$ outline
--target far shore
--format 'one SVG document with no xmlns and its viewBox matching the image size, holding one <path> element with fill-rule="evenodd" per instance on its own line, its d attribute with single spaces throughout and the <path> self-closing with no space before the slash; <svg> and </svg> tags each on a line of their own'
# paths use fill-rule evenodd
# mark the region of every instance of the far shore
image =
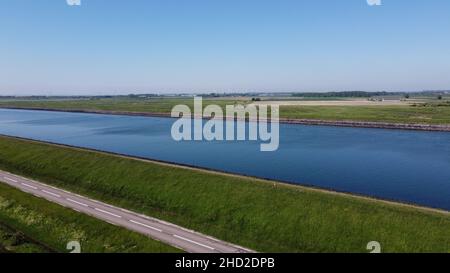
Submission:
<svg viewBox="0 0 450 273">
<path fill-rule="evenodd" d="M 427 131 L 450 132 L 450 125 L 418 124 L 420 123 L 396 123 L 378 122 L 360 121 L 338 120 L 301 119 L 287 118 L 280 118 L 279 122 L 283 124 L 313 125 L 326 126 L 348 127 L 365 128 L 390 129 Z M 25 110 L 50 111 L 59 112 L 85 113 L 96 114 L 118 115 L 139 116 L 173 118 L 170 113 L 158 112 L 144 112 L 122 111 L 96 110 L 70 109 L 45 108 L 35 107 L 16 107 L 0 106 L 0 109 Z M 224 119 L 230 119 L 233 117 L 224 117 Z M 206 116 L 201 118 L 208 119 Z"/>
</svg>

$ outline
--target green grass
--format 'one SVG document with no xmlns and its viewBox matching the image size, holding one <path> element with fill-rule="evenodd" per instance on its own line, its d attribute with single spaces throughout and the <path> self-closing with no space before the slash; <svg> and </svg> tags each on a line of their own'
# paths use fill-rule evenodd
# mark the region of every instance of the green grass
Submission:
<svg viewBox="0 0 450 273">
<path fill-rule="evenodd" d="M 450 124 L 450 104 L 443 101 L 439 103 L 436 99 L 434 103 L 420 104 L 425 106 L 404 105 L 392 106 L 281 106 L 280 111 L 280 116 L 286 118 L 333 120 L 366 121 L 401 123 L 447 124 Z M 169 113 L 174 105 L 183 104 L 193 107 L 193 100 L 190 98 L 164 98 L 142 99 L 120 98 L 107 98 L 105 99 L 77 100 L 61 100 L 57 101 L 39 100 L 0 100 L 0 107 L 4 106 L 15 107 L 56 109 L 67 110 L 92 110 L 136 112 L 153 113 Z M 217 104 L 223 107 L 224 105 L 238 103 L 244 104 L 252 102 L 248 99 L 237 98 L 227 99 L 215 99 L 209 98 L 204 101 L 204 105 L 209 104 Z"/>
<path fill-rule="evenodd" d="M 40 180 L 47 183 L 172 222 L 235 243 L 260 251 L 273 252 L 365 252 L 368 241 L 380 241 L 384 252 L 450 252 L 450 217 L 446 214 L 426 212 L 421 210 L 352 197 L 326 193 L 299 187 L 264 182 L 257 180 L 168 166 L 78 149 L 66 148 L 45 144 L 0 137 L 0 168 Z"/>
<path fill-rule="evenodd" d="M 24 100 L 12 101 L 0 100 L 0 106 L 7 106 L 31 108 L 42 108 L 68 110 L 91 110 L 114 111 L 124 111 L 150 113 L 170 113 L 174 105 L 183 104 L 187 105 L 193 109 L 193 98 L 165 98 L 143 99 L 119 98 L 107 98 L 105 99 L 77 100 L 60 100 L 56 101 L 44 100 Z M 203 99 L 209 104 L 217 104 L 223 106 L 227 104 L 242 103 L 247 103 L 250 101 L 237 99 L 233 100 L 229 100 Z"/>
<path fill-rule="evenodd" d="M 39 253 L 52 251 L 61 252 L 69 252 L 66 248 L 66 244 L 71 241 L 80 241 L 83 252 L 177 252 L 178 250 L 151 239 L 147 237 L 107 223 L 47 201 L 22 192 L 0 182 L 0 251 L 13 252 L 30 252 Z M 27 238 L 33 238 L 32 242 Z"/>
<path fill-rule="evenodd" d="M 52 249 L 45 246 L 25 236 L 22 232 L 12 229 L 1 223 L 0 224 L 0 253 L 47 253 L 52 252 Z"/>
<path fill-rule="evenodd" d="M 402 123 L 442 124 L 450 124 L 450 105 L 436 105 L 432 104 L 427 106 L 400 105 L 398 106 L 301 106 L 285 106 L 281 108 L 280 116 L 286 118 L 311 119 L 329 120 L 368 121 L 379 122 Z"/>
</svg>

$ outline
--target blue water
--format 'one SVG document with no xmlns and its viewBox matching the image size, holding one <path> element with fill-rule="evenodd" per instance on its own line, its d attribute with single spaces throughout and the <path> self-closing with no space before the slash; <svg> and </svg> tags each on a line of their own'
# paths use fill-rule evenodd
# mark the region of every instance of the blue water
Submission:
<svg viewBox="0 0 450 273">
<path fill-rule="evenodd" d="M 260 152 L 260 142 L 177 142 L 171 139 L 170 131 L 174 119 L 56 112 L 0 109 L 0 134 L 10 135 L 90 148 L 136 156 L 197 166 L 254 176 L 366 195 L 385 199 L 402 201 L 450 210 L 450 133 L 316 126 L 280 124 L 280 146 L 277 152 Z"/>
</svg>

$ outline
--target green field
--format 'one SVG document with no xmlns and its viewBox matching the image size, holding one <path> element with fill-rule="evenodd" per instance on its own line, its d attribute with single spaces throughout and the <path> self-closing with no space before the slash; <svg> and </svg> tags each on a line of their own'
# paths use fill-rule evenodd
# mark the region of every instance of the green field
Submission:
<svg viewBox="0 0 450 273">
<path fill-rule="evenodd" d="M 259 180 L 164 165 L 78 149 L 68 148 L 39 143 L 0 137 L 0 169 L 37 179 L 62 188 L 169 221 L 258 251 L 271 252 L 367 252 L 366 246 L 369 241 L 381 242 L 383 252 L 450 252 L 450 218 L 448 214 L 426 211 L 415 208 L 388 204 L 383 202 L 342 195 L 293 186 L 266 182 Z M 90 219 L 91 224 L 82 225 L 86 231 L 95 231 L 111 227 Z M 71 221 L 76 221 L 74 212 L 63 211 Z M 109 235 L 111 231 L 103 230 L 100 234 Z M 28 199 L 38 202 L 29 196 L 21 201 Z M 53 218 L 56 222 L 62 215 Z M 54 207 L 47 204 L 43 207 Z"/>
<path fill-rule="evenodd" d="M 354 121 L 388 122 L 391 123 L 400 123 L 439 124 L 450 124 L 450 105 L 426 104 L 414 106 L 403 105 L 395 106 L 301 106 L 283 106 L 280 111 L 280 116 L 286 118 L 313 119 L 339 121 L 343 120 Z"/>
<path fill-rule="evenodd" d="M 183 104 L 193 107 L 193 98 L 165 98 L 143 99 L 117 98 L 106 98 L 104 99 L 76 100 L 26 100 L 10 101 L 0 100 L 0 106 L 8 106 L 32 108 L 44 108 L 68 110 L 92 110 L 115 111 L 141 112 L 146 113 L 170 113 L 174 105 Z M 237 102 L 242 103 L 247 103 L 247 100 L 222 100 L 208 99 L 208 104 L 217 104 L 223 106 L 223 105 Z"/>
<path fill-rule="evenodd" d="M 38 253 L 47 252 L 69 252 L 66 248 L 67 243 L 74 240 L 81 242 L 82 252 L 178 252 L 178 250 L 151 239 L 147 237 L 107 223 L 47 201 L 22 192 L 0 182 L 0 252 L 13 252 L 17 253 L 30 252 Z"/>
<path fill-rule="evenodd" d="M 427 99 L 432 103 L 418 103 L 417 105 L 371 106 L 280 106 L 280 117 L 285 118 L 329 120 L 367 121 L 400 123 L 446 124 L 450 124 L 450 103 L 447 101 L 440 102 L 436 100 Z M 88 110 L 117 111 L 149 113 L 169 113 L 174 105 L 183 104 L 193 107 L 193 99 L 189 98 L 156 98 L 146 99 L 124 98 L 103 98 L 101 99 L 69 100 L 0 100 L 0 107 L 13 107 L 36 108 L 70 110 Z M 209 104 L 217 104 L 221 106 L 238 103 L 242 104 L 251 103 L 251 98 L 231 98 L 225 99 L 209 98 L 204 101 L 204 105 Z"/>
</svg>

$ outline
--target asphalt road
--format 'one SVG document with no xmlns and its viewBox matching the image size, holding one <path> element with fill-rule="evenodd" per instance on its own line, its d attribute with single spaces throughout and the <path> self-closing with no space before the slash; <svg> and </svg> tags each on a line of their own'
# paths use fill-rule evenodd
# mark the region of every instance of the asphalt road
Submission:
<svg viewBox="0 0 450 273">
<path fill-rule="evenodd" d="M 35 181 L 6 172 L 0 170 L 0 181 L 18 189 L 36 196 L 86 214 L 114 225 L 120 226 L 145 235 L 188 252 L 193 253 L 251 253 L 251 250 L 225 242 L 173 224 L 150 217 L 136 213 L 85 197 L 60 189 Z"/>
</svg>

